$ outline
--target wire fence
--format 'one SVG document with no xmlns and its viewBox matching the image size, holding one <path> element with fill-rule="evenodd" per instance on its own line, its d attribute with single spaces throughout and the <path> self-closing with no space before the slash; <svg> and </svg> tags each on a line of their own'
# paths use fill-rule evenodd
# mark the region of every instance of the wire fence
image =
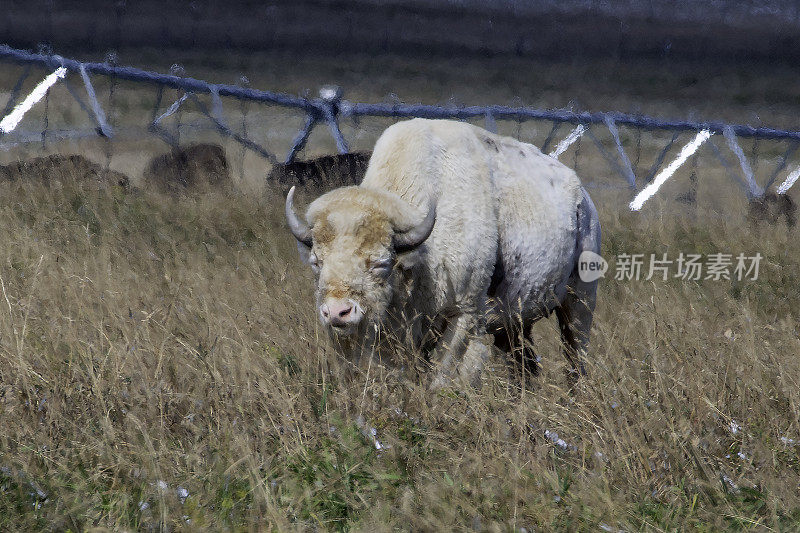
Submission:
<svg viewBox="0 0 800 533">
<path fill-rule="evenodd" d="M 39 141 L 97 136 L 107 138 L 134 137 L 148 131 L 174 147 L 180 143 L 179 135 L 162 126 L 165 120 L 190 103 L 204 117 L 204 121 L 182 126 L 216 131 L 274 164 L 290 164 L 305 147 L 315 127 L 326 127 L 340 153 L 349 152 L 350 146 L 340 126 L 342 119 L 357 121 L 363 117 L 454 119 L 459 120 L 481 120 L 487 130 L 497 132 L 499 121 L 542 121 L 550 123 L 549 133 L 541 144 L 541 150 L 557 158 L 576 142 L 573 166 L 577 166 L 581 139 L 586 138 L 636 196 L 630 203 L 631 210 L 638 210 L 674 172 L 706 145 L 725 171 L 750 200 L 762 198 L 787 167 L 800 142 L 800 132 L 713 121 L 671 120 L 614 112 L 581 112 L 495 105 L 485 106 L 447 106 L 395 103 L 358 103 L 345 100 L 340 88 L 331 86 L 321 89 L 318 97 L 305 97 L 255 89 L 240 85 L 218 84 L 179 75 L 180 69 L 175 67 L 170 75 L 115 65 L 113 56 L 104 62 L 82 62 L 52 54 L 34 53 L 0 45 L 0 60 L 21 64 L 24 68 L 12 88 L 0 122 L 0 146 Z M 238 131 L 229 126 L 222 98 L 239 100 L 242 107 L 248 102 L 294 110 L 304 115 L 303 125 L 295 135 L 287 153 L 281 156 L 248 134 L 245 119 Z M 111 79 L 109 102 L 112 106 L 115 83 L 121 80 L 150 85 L 156 89 L 156 97 L 150 120 L 142 127 L 112 127 L 92 83 L 92 75 Z M 49 89 L 59 82 L 64 84 L 71 96 L 95 124 L 92 130 L 69 129 L 49 130 L 47 112 Z M 753 167 L 759 141 L 780 141 L 788 144 L 763 185 L 758 184 Z M 651 166 L 641 170 L 641 131 L 670 132 L 672 137 L 661 146 Z M 40 133 L 16 130 L 28 111 L 43 98 L 45 107 L 44 130 Z M 25 98 L 20 99 L 23 85 L 31 73 L 32 65 L 50 72 Z M 632 160 L 620 133 L 620 126 L 635 131 L 635 156 Z M 800 177 L 799 166 L 789 173 L 777 189 L 777 194 L 785 194 Z M 682 132 L 693 134 L 692 140 L 681 147 L 679 155 L 663 166 Z M 184 93 L 163 110 L 164 89 L 176 89 Z M 740 140 L 750 138 L 755 142 L 749 156 L 742 148 Z M 77 76 L 84 87 L 84 96 L 72 85 L 69 75 Z M 564 124 L 573 128 L 556 144 Z M 725 147 L 717 146 L 714 136 L 723 138 Z M 210 96 L 210 105 L 206 104 L 198 95 Z M 736 163 L 728 161 L 732 153 Z M 725 156 L 724 147 L 731 153 Z"/>
</svg>

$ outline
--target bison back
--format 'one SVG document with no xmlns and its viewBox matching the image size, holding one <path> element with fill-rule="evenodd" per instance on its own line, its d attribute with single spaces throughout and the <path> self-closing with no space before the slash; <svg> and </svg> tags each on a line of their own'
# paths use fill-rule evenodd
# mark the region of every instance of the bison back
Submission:
<svg viewBox="0 0 800 533">
<path fill-rule="evenodd" d="M 275 164 L 267 177 L 268 184 L 277 185 L 285 194 L 292 186 L 296 186 L 319 192 L 342 186 L 359 184 L 364 177 L 371 152 L 353 152 L 342 154 L 327 155 L 307 160 L 294 161 L 287 164 Z"/>
<path fill-rule="evenodd" d="M 150 161 L 145 170 L 143 176 L 145 182 L 166 190 L 175 192 L 195 188 L 207 186 L 214 187 L 224 186 L 230 182 L 229 166 L 223 148 L 217 144 L 192 144 L 185 147 L 174 149 L 170 152 L 156 156 Z"/>
<path fill-rule="evenodd" d="M 70 155 L 53 154 L 22 161 L 18 161 L 8 165 L 0 166 L 0 179 L 16 181 L 42 182 L 46 184 L 53 182 L 76 182 L 85 183 L 102 188 L 109 186 L 129 187 L 129 180 L 128 176 L 110 169 L 105 168 L 81 155 L 74 154 Z"/>
</svg>

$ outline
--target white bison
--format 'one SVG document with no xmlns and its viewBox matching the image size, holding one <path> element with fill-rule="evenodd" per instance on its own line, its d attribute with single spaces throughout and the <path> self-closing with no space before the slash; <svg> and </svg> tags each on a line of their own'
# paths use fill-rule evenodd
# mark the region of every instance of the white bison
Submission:
<svg viewBox="0 0 800 533">
<path fill-rule="evenodd" d="M 383 339 L 401 337 L 428 353 L 439 368 L 431 386 L 439 387 L 454 379 L 477 385 L 492 342 L 508 351 L 518 337 L 529 335 L 532 322 L 555 311 L 573 375 L 583 372 L 582 357 L 586 352 L 595 301 L 596 282 L 584 283 L 578 275 L 578 257 L 584 250 L 599 253 L 600 230 L 596 209 L 573 171 L 531 145 L 456 121 L 415 119 L 390 126 L 377 141 L 362 185 L 337 188 L 314 200 L 309 207 L 304 222 L 293 211 L 294 187 L 286 198 L 286 217 L 301 254 L 317 276 L 316 298 L 320 320 L 356 362 L 381 352 Z"/>
</svg>

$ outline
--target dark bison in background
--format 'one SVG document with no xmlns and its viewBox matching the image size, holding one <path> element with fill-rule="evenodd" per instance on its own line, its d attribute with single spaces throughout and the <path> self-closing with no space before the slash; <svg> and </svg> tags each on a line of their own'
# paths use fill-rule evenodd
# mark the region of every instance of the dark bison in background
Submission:
<svg viewBox="0 0 800 533">
<path fill-rule="evenodd" d="M 105 168 L 81 155 L 71 155 L 53 154 L 23 161 L 19 161 L 6 165 L 0 165 L 0 179 L 14 181 L 18 180 L 34 182 L 38 181 L 48 184 L 55 182 L 78 182 L 102 188 L 109 186 L 118 186 L 126 189 L 131 185 L 127 175 Z"/>
<path fill-rule="evenodd" d="M 171 152 L 154 157 L 147 166 L 143 174 L 144 183 L 154 185 L 160 189 L 172 192 L 180 192 L 188 189 L 199 188 L 206 186 L 215 187 L 227 185 L 231 179 L 228 164 L 224 150 L 221 146 L 214 144 L 193 144 L 185 147 L 175 148 Z"/>
<path fill-rule="evenodd" d="M 293 186 L 317 190 L 324 190 L 342 186 L 359 184 L 364 177 L 371 152 L 353 152 L 344 154 L 326 155 L 308 160 L 296 161 L 286 164 L 275 164 L 267 177 L 267 184 L 276 185 L 285 193 Z"/>
<path fill-rule="evenodd" d="M 796 211 L 797 207 L 792 198 L 785 194 L 777 194 L 773 192 L 768 192 L 763 197 L 750 200 L 748 212 L 748 219 L 753 226 L 764 222 L 775 225 L 783 218 L 789 227 L 794 227 L 796 223 Z"/>
</svg>

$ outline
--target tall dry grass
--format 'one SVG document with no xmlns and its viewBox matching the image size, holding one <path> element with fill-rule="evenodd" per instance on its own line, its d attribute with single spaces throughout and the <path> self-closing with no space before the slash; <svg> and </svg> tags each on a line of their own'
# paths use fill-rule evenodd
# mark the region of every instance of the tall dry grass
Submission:
<svg viewBox="0 0 800 533">
<path fill-rule="evenodd" d="M 73 184 L 0 183 L 0 529 L 5 530 L 410 530 L 641 530 L 800 529 L 800 340 L 796 322 L 800 310 L 798 232 L 784 227 L 750 229 L 737 214 L 724 219 L 658 199 L 641 215 L 619 214 L 611 193 L 594 195 L 601 207 L 605 253 L 761 253 L 764 257 L 757 281 L 616 281 L 611 274 L 601 283 L 587 377 L 569 391 L 555 323 L 544 321 L 534 331 L 543 373 L 526 380 L 497 355 L 480 390 L 446 390 L 436 395 L 395 369 L 373 366 L 368 372 L 345 378 L 346 362 L 328 348 L 313 313 L 311 274 L 299 263 L 292 237 L 284 228 L 280 198 L 217 192 L 180 197 L 92 190 Z"/>
</svg>

